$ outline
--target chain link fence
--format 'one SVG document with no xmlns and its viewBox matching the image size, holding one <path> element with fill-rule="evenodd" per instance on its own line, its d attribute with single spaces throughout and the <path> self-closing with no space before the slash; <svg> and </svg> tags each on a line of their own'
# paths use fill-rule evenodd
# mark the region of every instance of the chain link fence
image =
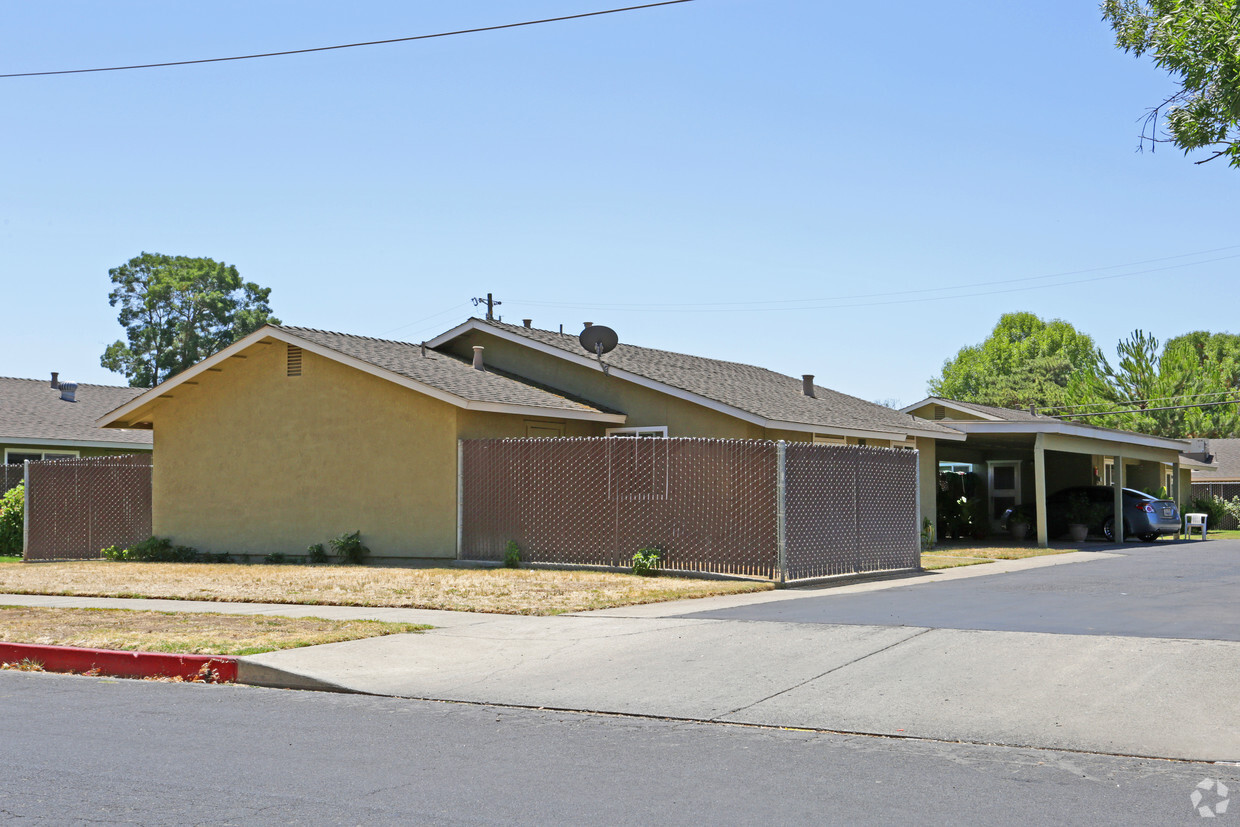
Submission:
<svg viewBox="0 0 1240 827">
<path fill-rule="evenodd" d="M 519 544 L 523 562 L 627 567 L 638 549 L 657 548 L 663 569 L 787 580 L 919 567 L 916 452 L 897 450 L 733 440 L 613 438 L 464 440 L 460 443 L 459 556 L 467 560 L 500 561 L 510 540 Z"/>
<path fill-rule="evenodd" d="M 4 464 L 0 466 L 0 495 L 2 495 L 10 490 L 23 483 L 25 470 L 23 464 Z"/>
<path fill-rule="evenodd" d="M 111 545 L 128 546 L 151 536 L 151 456 L 125 455 L 27 462 L 25 561 L 38 561 L 100 558 L 100 549 Z"/>
<path fill-rule="evenodd" d="M 1206 499 L 1216 496 L 1229 501 L 1235 497 L 1240 496 L 1240 483 L 1234 482 L 1226 482 L 1212 483 L 1191 483 L 1191 497 Z M 1219 525 L 1208 527 L 1226 530 L 1232 530 L 1240 528 L 1240 522 L 1230 514 L 1225 514 Z"/>
</svg>

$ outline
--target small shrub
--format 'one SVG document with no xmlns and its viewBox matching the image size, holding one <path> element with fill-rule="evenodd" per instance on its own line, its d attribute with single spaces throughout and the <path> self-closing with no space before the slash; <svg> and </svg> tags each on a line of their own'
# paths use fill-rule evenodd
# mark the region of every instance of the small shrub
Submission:
<svg viewBox="0 0 1240 827">
<path fill-rule="evenodd" d="M 265 564 L 280 565 L 287 563 L 286 555 L 281 552 L 273 552 L 264 556 L 263 561 Z"/>
<path fill-rule="evenodd" d="M 646 547 L 636 552 L 632 558 L 632 573 L 641 576 L 653 576 L 657 575 L 662 554 L 657 548 Z"/>
<path fill-rule="evenodd" d="M 323 543 L 315 543 L 307 548 L 307 563 L 314 565 L 322 565 L 328 563 L 328 554 Z"/>
<path fill-rule="evenodd" d="M 365 557 L 369 554 L 369 550 L 360 540 L 360 530 L 350 533 L 345 533 L 329 541 L 336 556 L 344 562 L 355 565 L 359 565 L 363 563 Z"/>
<path fill-rule="evenodd" d="M 24 484 L 19 484 L 0 497 L 0 556 L 22 556 L 24 549 Z"/>
<path fill-rule="evenodd" d="M 1224 512 L 1238 522 L 1240 522 L 1240 496 L 1236 496 L 1230 500 L 1226 500 L 1220 497 L 1215 498 L 1221 506 Z M 1221 523 L 1215 523 L 1215 525 L 1221 527 Z"/>
<path fill-rule="evenodd" d="M 503 562 L 504 566 L 510 568 L 519 568 L 521 560 L 521 552 L 519 546 L 515 540 L 509 540 L 506 546 Z"/>
<path fill-rule="evenodd" d="M 120 561 L 165 562 L 200 562 L 203 556 L 194 548 L 181 545 L 174 545 L 169 538 L 151 537 L 125 550 L 112 545 L 101 552 L 106 559 Z"/>
<path fill-rule="evenodd" d="M 223 564 L 230 564 L 234 562 L 234 560 L 230 552 L 221 552 L 223 553 L 209 554 L 205 556 L 208 562 Z"/>
<path fill-rule="evenodd" d="M 1220 526 L 1227 512 L 1224 505 L 1224 501 L 1221 497 L 1213 496 L 1193 498 L 1186 512 L 1191 513 L 1205 513 L 1209 516 L 1207 526 L 1212 527 Z"/>
<path fill-rule="evenodd" d="M 921 551 L 927 551 L 932 550 L 935 546 L 935 524 L 929 517 L 923 518 L 921 534 Z"/>
</svg>

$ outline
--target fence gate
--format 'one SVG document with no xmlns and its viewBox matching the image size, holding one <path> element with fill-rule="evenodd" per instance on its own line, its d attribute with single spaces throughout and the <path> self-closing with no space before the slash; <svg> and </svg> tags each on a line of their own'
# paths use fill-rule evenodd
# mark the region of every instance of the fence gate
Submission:
<svg viewBox="0 0 1240 827">
<path fill-rule="evenodd" d="M 143 454 L 38 461 L 25 463 L 26 490 L 25 561 L 84 559 L 98 558 L 102 548 L 112 545 L 127 546 L 151 536 L 151 457 Z"/>
<path fill-rule="evenodd" d="M 626 567 L 639 548 L 658 548 L 664 569 L 792 580 L 876 571 L 918 568 L 920 560 L 917 520 L 917 453 L 912 451 L 735 440 L 612 437 L 608 438 L 464 440 L 460 443 L 459 557 L 471 560 L 501 561 L 508 542 L 517 542 L 525 562 Z"/>
</svg>

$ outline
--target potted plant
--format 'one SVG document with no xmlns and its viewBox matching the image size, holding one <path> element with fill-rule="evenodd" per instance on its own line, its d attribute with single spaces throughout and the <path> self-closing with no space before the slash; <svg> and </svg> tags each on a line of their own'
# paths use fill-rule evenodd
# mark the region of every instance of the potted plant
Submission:
<svg viewBox="0 0 1240 827">
<path fill-rule="evenodd" d="M 1085 540 L 1088 534 L 1090 521 L 1093 515 L 1093 510 L 1086 495 L 1082 493 L 1076 493 L 1069 498 L 1066 511 L 1070 539 L 1074 542 L 1081 542 Z"/>
<path fill-rule="evenodd" d="M 1028 535 L 1032 521 L 1032 516 L 1029 507 L 1022 504 L 1012 509 L 1008 519 L 1009 530 L 1013 539 L 1020 540 L 1024 540 Z"/>
</svg>

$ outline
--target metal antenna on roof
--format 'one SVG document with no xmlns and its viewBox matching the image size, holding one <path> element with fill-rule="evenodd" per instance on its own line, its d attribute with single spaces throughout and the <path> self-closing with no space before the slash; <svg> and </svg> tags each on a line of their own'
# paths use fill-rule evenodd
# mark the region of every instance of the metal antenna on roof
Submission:
<svg viewBox="0 0 1240 827">
<path fill-rule="evenodd" d="M 605 326 L 588 324 L 579 336 L 579 341 L 584 350 L 595 354 L 605 375 L 609 375 L 609 366 L 603 362 L 602 355 L 613 350 L 618 345 L 618 336 L 615 331 Z"/>
</svg>

